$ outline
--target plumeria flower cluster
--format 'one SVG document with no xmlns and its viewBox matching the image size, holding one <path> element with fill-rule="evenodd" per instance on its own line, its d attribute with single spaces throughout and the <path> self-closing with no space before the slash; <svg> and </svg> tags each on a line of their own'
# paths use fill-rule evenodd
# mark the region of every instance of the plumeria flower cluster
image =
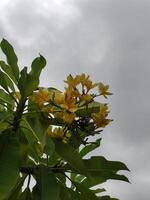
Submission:
<svg viewBox="0 0 150 200">
<path fill-rule="evenodd" d="M 53 138 L 63 138 L 67 135 L 71 135 L 72 131 L 78 128 L 81 123 L 83 124 L 88 114 L 88 123 L 93 125 L 94 129 L 104 128 L 108 124 L 113 120 L 107 118 L 109 113 L 107 104 L 99 103 L 94 100 L 99 96 L 103 96 L 105 98 L 113 94 L 109 90 L 109 86 L 102 83 L 93 83 L 89 76 L 84 74 L 73 76 L 69 75 L 65 81 L 66 85 L 63 92 L 53 88 L 40 88 L 35 92 L 33 94 L 30 98 L 39 108 L 42 111 L 48 113 L 49 118 L 54 119 L 57 121 L 61 122 L 61 128 L 60 126 L 53 129 L 52 125 L 49 126 L 47 131 L 49 136 Z M 98 94 L 93 93 L 92 89 L 98 87 Z M 98 107 L 96 110 L 92 108 L 93 103 L 97 103 Z M 80 112 L 80 111 L 82 111 L 82 116 Z"/>
</svg>

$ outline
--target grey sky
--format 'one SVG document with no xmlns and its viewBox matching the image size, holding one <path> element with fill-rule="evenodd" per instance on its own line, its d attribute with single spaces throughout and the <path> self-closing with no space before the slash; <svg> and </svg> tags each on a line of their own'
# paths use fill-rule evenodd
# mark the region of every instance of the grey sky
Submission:
<svg viewBox="0 0 150 200">
<path fill-rule="evenodd" d="M 31 0 L 12 0 L 0 0 L 0 7 L 1 16 L 0 21 L 0 37 L 8 39 L 14 46 L 20 59 L 20 65 L 29 65 L 33 59 L 39 52 L 45 56 L 48 62 L 47 67 L 42 75 L 41 84 L 45 86 L 55 86 L 62 89 L 63 81 L 68 73 L 78 74 L 84 72 L 90 75 L 94 81 L 100 81 L 110 84 L 111 91 L 115 94 L 109 99 L 111 116 L 115 121 L 103 132 L 103 142 L 101 150 L 97 154 L 102 153 L 108 158 L 115 160 L 121 160 L 126 163 L 131 170 L 129 175 L 132 185 L 126 183 L 111 181 L 105 184 L 109 193 L 123 200 L 149 200 L 150 176 L 150 149 L 149 145 L 150 139 L 149 133 L 150 113 L 149 99 L 150 99 L 149 89 L 150 83 L 150 69 L 149 65 L 150 61 L 150 0 Z"/>
</svg>

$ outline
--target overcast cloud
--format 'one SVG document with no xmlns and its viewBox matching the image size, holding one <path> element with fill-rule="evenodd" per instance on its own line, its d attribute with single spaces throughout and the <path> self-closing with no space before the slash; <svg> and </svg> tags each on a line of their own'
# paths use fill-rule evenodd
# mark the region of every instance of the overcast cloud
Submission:
<svg viewBox="0 0 150 200">
<path fill-rule="evenodd" d="M 150 122 L 150 94 L 149 90 L 150 84 L 150 69 L 149 65 L 150 61 L 150 1 L 146 0 L 31 0 L 12 0 L 0 0 L 0 11 L 1 15 L 0 22 L 0 38 L 6 37 L 13 45 L 20 59 L 20 66 L 29 65 L 34 57 L 38 55 L 39 52 L 45 56 L 47 60 L 47 67 L 42 75 L 41 84 L 45 86 L 55 86 L 63 89 L 62 82 L 69 73 L 76 74 L 84 72 L 90 75 L 94 81 L 101 81 L 110 85 L 111 91 L 115 94 L 109 99 L 110 105 L 111 116 L 115 122 L 107 128 L 103 135 L 103 143 L 101 149 L 97 154 L 102 153 L 108 158 L 114 160 L 120 160 L 126 163 L 131 170 L 129 176 L 132 184 L 112 181 L 105 184 L 109 193 L 123 200 L 149 200 L 150 176 L 150 144 L 149 124 Z"/>
</svg>

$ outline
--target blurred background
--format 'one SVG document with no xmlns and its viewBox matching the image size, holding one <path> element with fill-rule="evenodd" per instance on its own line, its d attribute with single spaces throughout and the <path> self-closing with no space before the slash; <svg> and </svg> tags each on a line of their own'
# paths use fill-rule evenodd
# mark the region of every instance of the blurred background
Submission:
<svg viewBox="0 0 150 200">
<path fill-rule="evenodd" d="M 116 181 L 109 181 L 104 185 L 108 191 L 109 194 L 122 200 L 149 200 L 150 176 L 150 136 L 149 132 L 150 116 L 150 65 L 150 0 L 31 0 L 0 0 L 0 39 L 5 38 L 13 45 L 18 56 L 20 67 L 29 66 L 34 58 L 40 53 L 47 59 L 47 66 L 42 74 L 41 81 L 42 86 L 56 87 L 63 90 L 64 85 L 63 81 L 69 73 L 74 75 L 82 73 L 89 74 L 94 82 L 102 82 L 110 85 L 110 91 L 115 94 L 108 99 L 110 107 L 110 116 L 114 121 L 102 134 L 103 141 L 101 147 L 95 154 L 99 154 L 104 155 L 107 159 L 118 160 L 125 162 L 131 171 L 128 175 L 132 184 Z"/>
</svg>

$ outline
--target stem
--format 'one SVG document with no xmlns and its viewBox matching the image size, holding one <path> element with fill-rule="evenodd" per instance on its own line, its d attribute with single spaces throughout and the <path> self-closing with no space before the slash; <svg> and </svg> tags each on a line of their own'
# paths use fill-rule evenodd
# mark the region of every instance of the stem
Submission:
<svg viewBox="0 0 150 200">
<path fill-rule="evenodd" d="M 78 190 L 80 192 L 77 187 L 77 186 L 74 181 L 70 180 L 72 179 L 64 173 L 64 175 L 71 183 L 71 188 L 76 188 L 76 190 Z"/>
<path fill-rule="evenodd" d="M 27 188 L 29 188 L 31 178 L 31 174 L 29 174 L 28 179 Z"/>
<path fill-rule="evenodd" d="M 47 168 L 49 164 L 48 165 L 49 157 L 47 153 L 46 156 L 46 160 Z"/>
<path fill-rule="evenodd" d="M 77 172 L 70 170 L 64 167 L 54 167 L 48 166 L 48 169 L 53 171 L 55 173 L 65 173 L 63 172 L 73 173 L 77 174 Z M 20 168 L 20 172 L 26 174 L 32 174 L 36 168 L 36 166 L 31 167 L 27 166 L 23 166 Z"/>
<path fill-rule="evenodd" d="M 13 126 L 13 130 L 15 133 L 18 129 L 22 115 L 24 110 L 25 104 L 27 99 L 25 98 L 21 99 L 23 98 L 21 98 L 18 105 L 16 110 L 14 114 L 14 118 L 12 126 Z"/>
</svg>

